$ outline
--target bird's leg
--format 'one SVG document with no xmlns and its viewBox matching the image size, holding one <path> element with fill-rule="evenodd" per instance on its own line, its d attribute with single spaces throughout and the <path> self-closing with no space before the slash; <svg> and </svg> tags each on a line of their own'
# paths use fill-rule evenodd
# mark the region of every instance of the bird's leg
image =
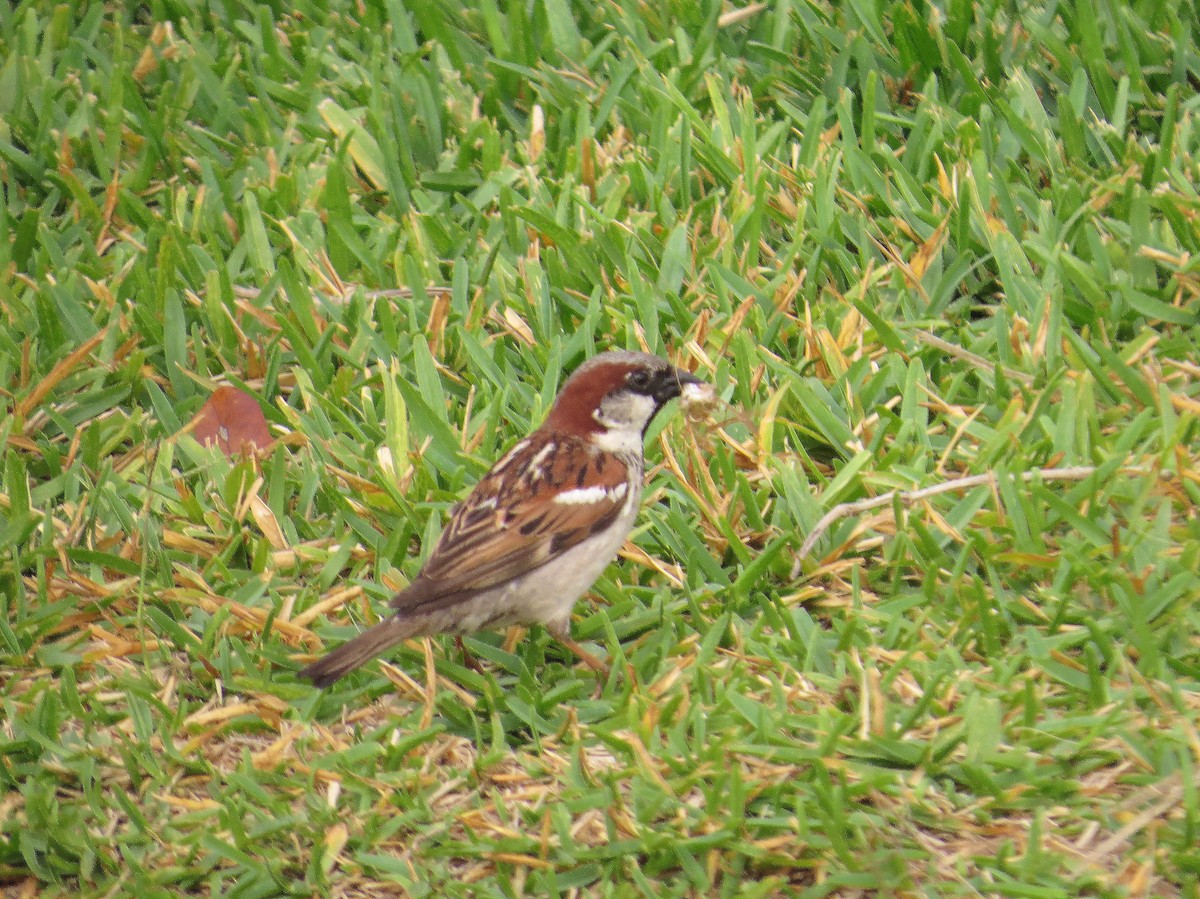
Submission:
<svg viewBox="0 0 1200 899">
<path fill-rule="evenodd" d="M 484 669 L 478 658 L 474 656 L 465 645 L 462 636 L 456 635 L 454 637 L 457 647 L 462 654 L 464 665 L 477 673 L 481 675 L 485 673 Z"/>
<path fill-rule="evenodd" d="M 546 626 L 549 633 L 560 643 L 572 652 L 589 667 L 605 678 L 609 676 L 610 670 L 605 663 L 586 650 L 577 642 L 570 637 L 569 627 Z"/>
</svg>

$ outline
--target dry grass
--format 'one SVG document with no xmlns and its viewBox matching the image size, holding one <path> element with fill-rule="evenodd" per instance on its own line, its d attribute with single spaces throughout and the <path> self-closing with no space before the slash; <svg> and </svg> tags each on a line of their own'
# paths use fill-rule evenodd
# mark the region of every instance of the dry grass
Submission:
<svg viewBox="0 0 1200 899">
<path fill-rule="evenodd" d="M 928 15 L 902 3 L 679 8 L 457 7 L 297 6 L 284 15 L 181 5 L 59 12 L 34 2 L 0 13 L 0 320 L 0 603 L 0 889 L 5 895 L 658 896 L 1197 896 L 1200 639 L 1200 348 L 1197 344 L 1195 54 L 1192 9 L 948 6 Z M 640 529 L 577 612 L 574 634 L 613 663 L 601 683 L 536 629 L 467 640 L 484 673 L 466 667 L 450 640 L 416 641 L 323 694 L 290 673 L 371 621 L 416 570 L 451 505 L 546 409 L 565 370 L 607 345 L 662 351 L 714 382 L 723 400 L 710 423 L 665 416 L 649 437 L 650 480 Z M 267 452 L 223 454 L 182 433 L 221 384 L 256 397 L 276 439 Z"/>
</svg>

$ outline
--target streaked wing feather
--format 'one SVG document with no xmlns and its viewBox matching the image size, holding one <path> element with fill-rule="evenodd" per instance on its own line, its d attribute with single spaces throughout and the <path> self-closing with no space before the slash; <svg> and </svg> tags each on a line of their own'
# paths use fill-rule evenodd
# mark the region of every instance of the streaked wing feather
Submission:
<svg viewBox="0 0 1200 899">
<path fill-rule="evenodd" d="M 391 604 L 400 612 L 426 612 L 444 608 L 533 570 L 615 522 L 629 496 L 618 488 L 628 480 L 625 463 L 611 454 L 601 452 L 581 440 L 557 434 L 537 440 L 531 438 L 495 467 L 457 508 L 420 574 Z M 563 490 L 580 489 L 585 483 L 590 487 L 605 487 L 605 494 L 587 502 L 565 504 L 554 500 Z M 554 451 L 545 451 L 549 440 L 556 444 Z"/>
</svg>

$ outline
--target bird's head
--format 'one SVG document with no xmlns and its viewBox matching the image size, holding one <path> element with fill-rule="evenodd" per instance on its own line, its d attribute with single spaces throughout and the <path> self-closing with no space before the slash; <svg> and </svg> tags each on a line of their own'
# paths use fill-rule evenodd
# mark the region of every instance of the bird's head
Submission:
<svg viewBox="0 0 1200 899">
<path fill-rule="evenodd" d="M 563 385 L 544 427 L 589 438 L 606 448 L 627 448 L 635 443 L 639 449 L 646 429 L 659 410 L 691 385 L 707 387 L 702 380 L 657 356 L 646 353 L 615 350 L 602 353 L 584 362 Z"/>
</svg>

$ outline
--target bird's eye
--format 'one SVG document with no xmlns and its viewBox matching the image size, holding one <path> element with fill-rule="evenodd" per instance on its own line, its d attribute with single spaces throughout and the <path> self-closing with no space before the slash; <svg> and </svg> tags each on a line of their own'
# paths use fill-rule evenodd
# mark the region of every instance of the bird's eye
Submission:
<svg viewBox="0 0 1200 899">
<path fill-rule="evenodd" d="M 639 390 L 646 388 L 650 384 L 651 378 L 651 374 L 649 370 L 640 368 L 633 371 L 627 376 L 627 383 L 633 388 Z"/>
</svg>

